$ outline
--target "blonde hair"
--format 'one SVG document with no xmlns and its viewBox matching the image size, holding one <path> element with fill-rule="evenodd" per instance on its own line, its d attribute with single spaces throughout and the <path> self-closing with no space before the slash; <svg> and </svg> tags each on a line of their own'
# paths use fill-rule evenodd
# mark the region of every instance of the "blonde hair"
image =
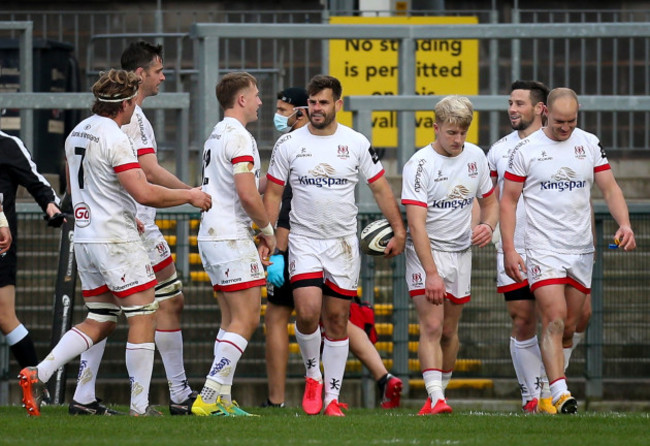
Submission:
<svg viewBox="0 0 650 446">
<path fill-rule="evenodd" d="M 96 99 L 92 107 L 92 112 L 101 116 L 112 118 L 116 116 L 122 108 L 122 102 L 132 100 L 137 94 L 140 82 L 140 78 L 133 72 L 122 70 L 110 69 L 109 71 L 100 73 L 100 77 L 92 87 L 92 91 Z"/>
<path fill-rule="evenodd" d="M 453 125 L 457 125 L 465 129 L 469 128 L 473 118 L 473 106 L 468 98 L 456 95 L 451 95 L 445 97 L 438 102 L 434 108 L 436 123 L 441 124 L 446 122 Z"/>
</svg>

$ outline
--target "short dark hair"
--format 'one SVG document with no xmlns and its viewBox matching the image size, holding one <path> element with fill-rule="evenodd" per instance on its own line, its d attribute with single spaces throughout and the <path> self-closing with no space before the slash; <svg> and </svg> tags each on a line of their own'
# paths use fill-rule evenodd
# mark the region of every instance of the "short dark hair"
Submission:
<svg viewBox="0 0 650 446">
<path fill-rule="evenodd" d="M 325 75 L 315 75 L 310 81 L 307 87 L 307 93 L 312 96 L 326 89 L 331 89 L 332 91 L 334 100 L 339 100 L 342 95 L 342 88 L 339 80 L 333 76 Z"/>
<path fill-rule="evenodd" d="M 514 90 L 526 90 L 530 91 L 530 96 L 532 104 L 534 105 L 540 102 L 546 105 L 547 103 L 548 96 L 550 92 L 550 88 L 541 82 L 532 80 L 518 80 L 513 82 L 511 86 L 511 92 Z"/>
<path fill-rule="evenodd" d="M 255 77 L 247 72 L 240 71 L 238 72 L 230 72 L 223 76 L 216 86 L 216 95 L 219 103 L 224 110 L 230 109 L 234 107 L 236 98 L 240 91 L 251 86 L 257 86 L 257 81 Z"/>
<path fill-rule="evenodd" d="M 163 59 L 163 47 L 159 44 L 155 45 L 140 39 L 139 41 L 133 42 L 123 51 L 121 58 L 121 67 L 125 70 L 134 71 L 138 68 L 148 69 L 152 63 L 156 58 L 160 58 L 161 62 Z"/>
</svg>

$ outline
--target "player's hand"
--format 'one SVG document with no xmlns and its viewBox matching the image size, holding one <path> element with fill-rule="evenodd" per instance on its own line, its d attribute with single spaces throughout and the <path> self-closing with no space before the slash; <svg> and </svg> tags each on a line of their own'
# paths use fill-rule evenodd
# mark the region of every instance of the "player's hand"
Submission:
<svg viewBox="0 0 650 446">
<path fill-rule="evenodd" d="M 271 263 L 270 258 L 271 253 L 275 250 L 277 242 L 276 241 L 275 235 L 265 235 L 261 233 L 257 236 L 260 238 L 260 242 L 258 246 L 258 252 L 263 265 L 268 267 Z"/>
<path fill-rule="evenodd" d="M 203 211 L 207 211 L 211 208 L 212 204 L 212 200 L 210 195 L 202 191 L 201 187 L 198 187 L 190 189 L 190 204 L 202 210 Z"/>
<path fill-rule="evenodd" d="M 395 257 L 403 252 L 405 247 L 406 234 L 405 230 L 403 233 L 399 234 L 396 233 L 389 241 L 384 252 L 384 257 L 387 258 Z"/>
<path fill-rule="evenodd" d="M 136 227 L 139 234 L 143 234 L 145 232 L 145 228 L 144 224 L 141 220 L 136 217 Z"/>
<path fill-rule="evenodd" d="M 437 274 L 430 274 L 426 276 L 425 285 L 425 296 L 428 301 L 435 305 L 440 305 L 444 302 L 444 298 L 446 295 L 446 290 L 444 282 L 442 278 Z"/>
<path fill-rule="evenodd" d="M 49 203 L 46 209 L 46 216 L 43 217 L 49 227 L 58 228 L 62 226 L 64 222 L 67 222 L 65 215 L 57 206 L 57 205 L 53 203 Z"/>
<path fill-rule="evenodd" d="M 512 251 L 507 253 L 504 252 L 504 261 L 505 271 L 508 276 L 517 282 L 520 283 L 524 281 L 524 278 L 521 273 L 526 271 L 526 267 L 524 262 L 520 255 L 516 251 Z"/>
<path fill-rule="evenodd" d="M 2 254 L 8 251 L 10 247 L 12 242 L 12 238 L 11 234 L 10 229 L 9 227 L 3 227 L 1 228 L 0 229 L 0 254 Z"/>
<path fill-rule="evenodd" d="M 272 284 L 276 287 L 281 287 L 284 283 L 285 280 L 284 275 L 285 260 L 283 254 L 277 254 L 270 257 L 271 264 L 267 267 L 267 281 Z"/>
<path fill-rule="evenodd" d="M 486 223 L 481 223 L 472 228 L 472 238 L 471 240 L 472 244 L 482 248 L 492 241 L 493 232 L 491 227 Z"/>
<path fill-rule="evenodd" d="M 636 243 L 634 233 L 629 226 L 620 226 L 616 232 L 614 238 L 616 240 L 618 240 L 618 247 L 623 249 L 625 251 L 630 251 L 636 249 Z"/>
</svg>

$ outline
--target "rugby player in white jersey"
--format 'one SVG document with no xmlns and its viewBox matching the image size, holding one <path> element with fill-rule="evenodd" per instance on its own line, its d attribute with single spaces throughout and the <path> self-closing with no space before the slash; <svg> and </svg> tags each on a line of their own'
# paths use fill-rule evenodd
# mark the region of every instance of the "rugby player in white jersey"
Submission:
<svg viewBox="0 0 650 446">
<path fill-rule="evenodd" d="M 247 72 L 231 72 L 222 77 L 216 88 L 217 98 L 224 112 L 224 118 L 213 129 L 204 146 L 203 157 L 203 188 L 215 197 L 212 210 L 203 214 L 199 228 L 198 241 L 201 260 L 216 293 L 221 312 L 221 324 L 214 347 L 214 359 L 203 388 L 192 406 L 192 413 L 196 415 L 249 416 L 231 397 L 231 389 L 237 364 L 246 348 L 250 338 L 259 325 L 261 304 L 261 287 L 265 285 L 264 265 L 270 265 L 269 258 L 276 246 L 274 231 L 263 205 L 259 192 L 260 158 L 255 140 L 244 126 L 257 120 L 261 103 L 256 79 Z M 259 249 L 255 244 L 250 228 L 253 222 L 261 228 Z"/>
<path fill-rule="evenodd" d="M 613 237 L 624 251 L 635 249 L 636 244 L 623 194 L 614 177 L 604 151 L 596 136 L 577 128 L 579 104 L 577 96 L 573 90 L 566 88 L 556 88 L 548 96 L 548 125 L 520 142 L 510 154 L 501 199 L 500 219 L 505 271 L 516 282 L 523 283 L 525 273 L 542 320 L 541 353 L 549 381 L 553 404 L 559 413 L 577 413 L 577 401 L 569 392 L 564 372 L 563 335 L 567 330 L 574 331 L 591 286 L 594 247 L 592 234 L 591 187 L 595 183 L 601 191 L 611 213 L 619 227 Z M 518 200 L 522 194 L 525 207 L 526 222 L 525 237 L 525 262 L 517 252 L 514 241 Z"/>
<path fill-rule="evenodd" d="M 204 211 L 211 207 L 211 197 L 198 188 L 187 190 L 174 190 L 148 183 L 139 165 L 135 148 L 131 140 L 119 127 L 131 120 L 140 80 L 136 74 L 122 70 L 111 70 L 102 74 L 92 89 L 96 99 L 92 109 L 94 114 L 77 125 L 66 140 L 66 173 L 75 215 L 75 255 L 88 314 L 85 320 L 68 331 L 42 362 L 35 367 L 27 367 L 20 371 L 19 382 L 23 391 L 23 402 L 29 415 L 39 415 L 44 386 L 57 369 L 110 334 L 114 330 L 120 311 L 126 315 L 129 327 L 126 349 L 126 363 L 131 385 L 130 414 L 134 416 L 150 416 L 161 415 L 149 403 L 149 388 L 153 366 L 155 319 L 154 315 L 158 305 L 154 298 L 155 275 L 147 253 L 138 233 L 135 202 L 156 207 L 168 207 L 188 203 Z"/>
<path fill-rule="evenodd" d="M 156 313 L 156 324 L 155 343 L 163 362 L 170 393 L 170 415 L 189 415 L 191 405 L 195 397 L 188 383 L 183 360 L 183 340 L 180 321 L 184 302 L 181 282 L 178 277 L 169 246 L 155 222 L 156 213 L 155 208 L 137 204 L 137 217 L 144 225 L 143 239 L 158 283 L 155 289 L 156 299 L 160 305 Z M 141 105 L 146 98 L 158 94 L 160 85 L 164 80 L 162 46 L 138 40 L 129 45 L 122 54 L 121 61 L 122 69 L 135 72 L 141 79 L 134 112 L 130 122 L 121 128 L 131 138 L 137 150 L 138 160 L 149 182 L 173 189 L 190 189 L 190 187 L 160 165 L 157 156 L 157 145 L 152 125 L 143 112 Z M 97 373 L 106 343 L 105 339 L 81 355 L 77 384 L 73 398 L 69 406 L 69 413 L 73 415 L 112 415 L 117 414 L 97 400 L 95 390 Z"/>
<path fill-rule="evenodd" d="M 395 235 L 389 242 L 385 251 L 387 257 L 398 255 L 404 250 L 405 231 L 399 208 L 378 157 L 365 136 L 337 122 L 336 115 L 342 106 L 342 88 L 337 78 L 318 74 L 308 83 L 309 124 L 279 138 L 274 147 L 269 168 L 264 203 L 272 223 L 277 221 L 284 185 L 290 184 L 293 191 L 290 216 L 291 232 L 289 236 L 289 272 L 296 312 L 295 334 L 306 371 L 306 384 L 302 402 L 303 411 L 311 415 L 319 414 L 323 408 L 327 416 L 344 416 L 339 398 L 349 347 L 347 325 L 351 299 L 356 296 L 360 263 L 357 233 L 357 207 L 355 203 L 354 190 L 361 174 L 367 182 L 381 211 L 390 223 Z M 320 319 L 327 334 L 323 342 L 322 358 L 324 377 L 320 369 L 321 341 Z"/>
<path fill-rule="evenodd" d="M 418 415 L 429 415 L 453 412 L 445 399 L 444 390 L 451 377 L 459 348 L 458 325 L 464 305 L 471 300 L 471 245 L 482 247 L 490 242 L 498 217 L 498 204 L 494 194 L 486 158 L 481 148 L 465 141 L 473 116 L 473 106 L 466 97 L 448 96 L 436 103 L 434 127 L 436 138 L 434 142 L 418 150 L 405 165 L 403 171 L 402 203 L 406 208 L 409 231 L 406 246 L 406 280 L 411 298 L 418 314 L 420 329 L 418 354 L 428 397 Z M 476 197 L 480 207 L 480 222 L 472 228 L 472 208 Z"/>
<path fill-rule="evenodd" d="M 510 351 L 521 393 L 523 411 L 527 413 L 557 413 L 552 404 L 548 387 L 548 381 L 545 375 L 537 335 L 537 321 L 534 297 L 528 286 L 528 281 L 516 282 L 506 274 L 503 264 L 503 251 L 497 230 L 495 241 L 497 256 L 497 292 L 503 293 L 512 323 L 510 339 Z M 510 153 L 517 143 L 542 127 L 546 111 L 546 100 L 550 89 L 539 81 L 519 81 L 512 83 L 509 100 L 508 113 L 513 131 L 494 143 L 487 154 L 487 158 L 493 183 L 497 188 L 495 192 L 498 198 L 503 186 L 504 177 Z M 517 218 L 515 232 L 515 248 L 524 259 L 524 233 L 526 224 L 524 206 L 520 198 L 517 210 Z"/>
</svg>

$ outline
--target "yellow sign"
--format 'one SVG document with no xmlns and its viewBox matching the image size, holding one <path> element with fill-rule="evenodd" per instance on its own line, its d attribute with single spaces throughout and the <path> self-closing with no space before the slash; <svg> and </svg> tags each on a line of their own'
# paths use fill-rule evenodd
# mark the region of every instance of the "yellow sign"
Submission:
<svg viewBox="0 0 650 446">
<path fill-rule="evenodd" d="M 399 40 L 380 40 L 358 39 L 332 40 L 329 47 L 330 59 L 329 74 L 339 79 L 342 83 L 344 96 L 359 95 L 380 95 L 389 96 L 398 94 L 398 56 Z M 416 41 L 416 88 L 415 95 L 445 95 L 449 94 L 478 95 L 478 40 L 442 40 L 428 39 Z M 454 24 L 474 24 L 478 22 L 476 17 L 331 17 L 330 24 L 353 24 L 394 25 L 398 24 L 419 25 Z M 373 132 L 371 140 L 374 147 L 397 147 L 397 111 L 384 111 L 372 113 Z M 432 111 L 415 112 L 416 146 L 423 147 L 435 138 L 433 127 L 434 115 Z M 468 135 L 468 141 L 478 143 L 478 122 L 476 114 Z M 351 127 L 352 117 L 350 112 L 342 112 L 336 115 L 339 122 Z M 431 110 L 436 106 L 432 100 Z"/>
</svg>

